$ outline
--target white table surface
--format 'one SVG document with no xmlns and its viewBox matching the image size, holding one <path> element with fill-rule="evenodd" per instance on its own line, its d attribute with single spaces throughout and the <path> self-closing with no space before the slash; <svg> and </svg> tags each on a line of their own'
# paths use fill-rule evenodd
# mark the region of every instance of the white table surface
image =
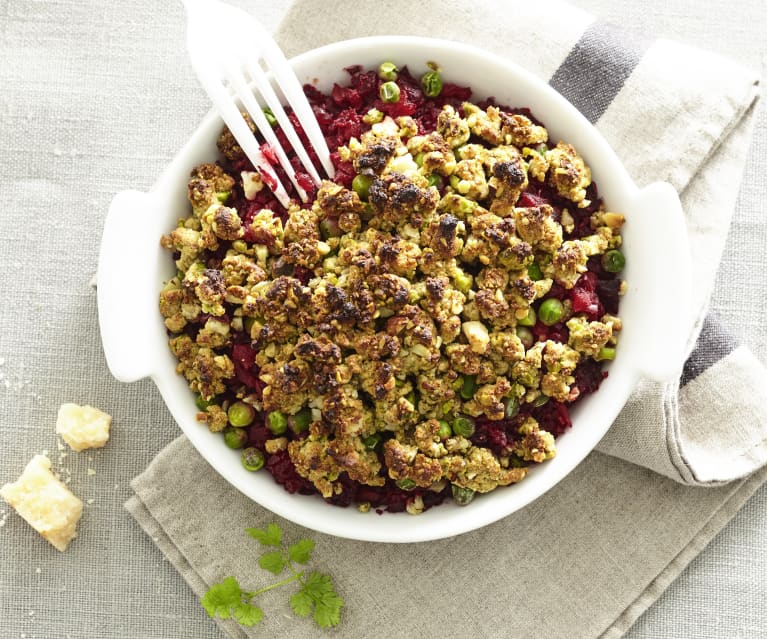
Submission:
<svg viewBox="0 0 767 639">
<path fill-rule="evenodd" d="M 191 591 L 145 535 L 130 519 L 121 504 L 129 494 L 127 482 L 150 462 L 151 455 L 136 454 L 116 473 L 109 470 L 109 451 L 78 460 L 80 475 L 75 483 L 97 498 L 90 512 L 91 524 L 115 528 L 110 539 L 92 552 L 74 552 L 59 556 L 30 541 L 26 525 L 0 507 L 0 637 L 49 638 L 111 637 L 223 638 L 222 633 L 205 616 Z M 631 639 L 669 638 L 720 639 L 767 636 L 767 486 L 761 488 L 722 532 L 701 553 L 625 636 Z M 646 0 L 634 1 L 578 0 L 578 5 L 626 28 L 672 38 L 716 51 L 759 70 L 763 78 L 767 67 L 767 4 L 760 0 Z M 764 318 L 766 290 L 744 290 L 736 285 L 739 273 L 766 270 L 767 223 L 753 223 L 753 213 L 767 202 L 767 113 L 761 104 L 757 116 L 757 130 L 751 146 L 741 193 L 713 306 L 741 340 L 749 344 L 761 361 L 767 363 L 767 323 Z M 18 454 L 22 447 L 38 451 L 41 432 L 50 440 L 50 422 L 59 403 L 45 397 L 45 379 L 28 379 L 14 357 L 14 347 L 31 348 L 29 335 L 0 334 L 0 371 L 16 390 L 21 407 L 0 417 L 0 443 Z M 3 19 L 36 14 L 42 1 L 0 0 L 0 46 L 6 36 Z M 169 136 L 130 151 L 139 161 L 144 153 L 171 157 L 183 139 Z M 157 85 L 170 84 L 168 99 L 173 100 L 174 65 L 183 60 L 183 51 L 156 72 Z M 125 388 L 130 401 L 159 401 L 156 392 L 147 381 Z M 273 0 L 263 8 L 263 23 L 274 29 L 289 0 Z M 64 274 L 62 295 L 68 286 L 83 298 L 89 294 L 83 290 L 91 274 Z M 145 189 L 162 165 L 156 163 L 125 177 L 125 187 L 134 179 Z M 168 416 L 158 425 L 157 450 L 177 434 Z M 0 279 L 5 287 L 14 285 L 10 274 L 16 266 L 0 255 Z M 116 49 L 94 47 L 93 56 L 102 55 L 118 79 L 120 62 L 108 56 Z M 30 548 L 24 561 L 2 561 L 12 544 Z M 142 41 L 142 24 L 130 24 L 131 36 L 146 53 L 152 44 Z M 2 144 L 3 114 L 14 108 L 0 94 L 0 140 Z M 163 47 L 184 48 L 180 28 Z M 30 88 L 50 79 L 40 64 L 40 77 L 31 77 Z M 84 471 L 91 464 L 98 469 L 98 488 Z M 62 48 L 84 46 L 77 38 L 62 38 Z M 111 194 L 96 193 L 93 203 L 105 207 Z M 1 482 L 7 480 L 7 467 L 0 462 Z M 117 439 L 111 443 L 129 447 L 129 438 Z M 8 406 L 13 398 L 7 391 L 0 400 Z M 65 140 L 53 153 L 68 153 Z M 29 416 L 22 427 L 17 424 L 20 415 Z M 193 106 L 199 110 L 204 105 L 199 96 Z M 51 144 L 41 137 L 29 144 Z M 64 0 L 50 0 L 49 5 L 64 5 Z M 5 178 L 4 167 L 0 167 L 0 186 Z"/>
</svg>

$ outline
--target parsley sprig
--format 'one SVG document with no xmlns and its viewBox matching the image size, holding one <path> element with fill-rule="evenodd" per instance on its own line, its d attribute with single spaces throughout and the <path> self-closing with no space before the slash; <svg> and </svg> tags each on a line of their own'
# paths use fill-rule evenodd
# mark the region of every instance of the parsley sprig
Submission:
<svg viewBox="0 0 767 639">
<path fill-rule="evenodd" d="M 275 548 L 263 553 L 258 560 L 259 566 L 275 575 L 279 575 L 287 569 L 290 574 L 284 579 L 254 591 L 244 591 L 235 577 L 230 576 L 210 587 L 200 601 L 210 617 L 233 619 L 243 626 L 252 626 L 262 621 L 265 612 L 250 601 L 268 591 L 296 582 L 300 583 L 300 589 L 290 597 L 290 605 L 296 615 L 306 617 L 313 613 L 313 619 L 322 628 L 336 626 L 340 621 L 340 613 L 345 601 L 336 593 L 330 576 L 315 571 L 307 573 L 297 569 L 296 564 L 304 565 L 309 562 L 315 543 L 310 539 L 301 539 L 288 547 L 282 541 L 282 529 L 273 523 L 263 529 L 249 528 L 245 531 L 265 548 Z"/>
</svg>

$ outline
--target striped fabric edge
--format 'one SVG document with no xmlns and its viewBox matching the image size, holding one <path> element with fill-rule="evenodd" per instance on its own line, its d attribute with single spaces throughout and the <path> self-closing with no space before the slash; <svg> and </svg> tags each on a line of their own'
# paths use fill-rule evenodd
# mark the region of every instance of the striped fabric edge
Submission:
<svg viewBox="0 0 767 639">
<path fill-rule="evenodd" d="M 573 104 L 592 124 L 596 124 L 620 91 L 654 40 L 624 30 L 601 20 L 597 19 L 589 25 L 550 79 L 549 84 Z M 685 363 L 679 386 L 684 386 L 733 351 L 738 345 L 737 340 L 729 334 L 717 318 L 710 313 L 705 319 L 694 349 Z"/>
</svg>

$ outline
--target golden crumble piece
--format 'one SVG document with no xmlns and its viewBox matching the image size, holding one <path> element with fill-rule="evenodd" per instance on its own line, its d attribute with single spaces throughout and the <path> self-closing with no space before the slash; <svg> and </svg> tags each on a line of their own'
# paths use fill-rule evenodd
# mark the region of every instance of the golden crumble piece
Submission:
<svg viewBox="0 0 767 639">
<path fill-rule="evenodd" d="M 547 340 L 543 355 L 543 360 L 546 366 L 546 371 L 542 376 L 540 388 L 543 394 L 556 400 L 562 402 L 574 399 L 571 395 L 571 385 L 575 382 L 574 372 L 577 364 L 580 359 L 580 353 L 567 345 Z"/>
<path fill-rule="evenodd" d="M 568 345 L 572 348 L 586 356 L 591 357 L 597 356 L 600 350 L 605 347 L 612 336 L 613 330 L 613 322 L 604 323 L 595 321 L 590 322 L 584 318 L 576 316 L 568 320 L 566 324 L 569 331 Z"/>
<path fill-rule="evenodd" d="M 471 132 L 469 125 L 455 110 L 451 105 L 445 105 L 442 109 L 438 117 L 437 126 L 437 130 L 446 142 L 452 148 L 456 148 L 465 144 L 469 139 Z"/>
<path fill-rule="evenodd" d="M 556 455 L 556 446 L 554 437 L 548 432 L 540 429 L 537 421 L 529 416 L 518 429 L 519 434 L 523 436 L 515 445 L 513 450 L 516 455 L 526 461 L 531 461 L 539 463 L 552 458 Z"/>
<path fill-rule="evenodd" d="M 217 146 L 219 150 L 225 157 L 231 161 L 241 160 L 245 157 L 245 153 L 231 132 L 228 127 L 224 127 L 217 140 Z M 256 128 L 249 114 L 242 112 L 242 116 L 253 134 L 256 132 Z"/>
<path fill-rule="evenodd" d="M 448 455 L 440 459 L 443 469 L 444 476 L 452 483 L 464 488 L 468 488 L 481 493 L 489 492 L 500 486 L 504 486 L 521 481 L 527 474 L 527 469 L 523 467 L 515 468 L 503 468 L 489 449 L 477 447 L 472 447 L 464 456 Z"/>
<path fill-rule="evenodd" d="M 488 106 L 487 110 L 483 110 L 477 106 L 470 103 L 463 103 L 463 110 L 466 115 L 466 121 L 471 132 L 492 145 L 496 146 L 506 143 L 505 138 L 501 131 L 502 122 L 500 110 L 494 106 Z"/>
<path fill-rule="evenodd" d="M 472 200 L 484 200 L 489 194 L 489 189 L 483 165 L 481 161 L 477 159 L 466 159 L 458 162 L 455 167 L 451 181 L 451 186 L 460 194 Z"/>
<path fill-rule="evenodd" d="M 403 480 L 408 479 L 414 482 L 417 486 L 427 488 L 442 478 L 442 467 L 439 461 L 420 452 L 417 446 L 403 443 L 395 439 L 390 439 L 384 445 L 384 457 L 390 478 L 397 480 Z"/>
<path fill-rule="evenodd" d="M 554 218 L 554 210 L 550 205 L 543 205 L 526 208 L 514 208 L 514 217 L 517 233 L 521 239 L 529 243 L 533 248 L 550 253 L 558 249 L 562 242 L 562 227 Z"/>
<path fill-rule="evenodd" d="M 587 262 L 589 255 L 583 242 L 579 240 L 573 240 L 569 241 L 565 241 L 553 256 L 552 263 L 554 278 L 557 282 L 566 288 L 571 289 L 582 274 L 587 271 Z"/>
<path fill-rule="evenodd" d="M 223 431 L 228 425 L 228 417 L 226 412 L 218 404 L 212 404 L 204 411 L 198 412 L 196 416 L 197 421 L 204 423 L 208 426 L 209 430 L 214 433 Z"/>
<path fill-rule="evenodd" d="M 502 111 L 500 115 L 501 121 L 501 132 L 506 144 L 512 144 L 518 147 L 522 147 L 540 144 L 548 141 L 548 132 L 544 127 L 535 124 L 527 117 L 521 114 L 508 114 Z"/>
<path fill-rule="evenodd" d="M 546 157 L 549 164 L 549 181 L 557 190 L 560 195 L 572 201 L 582 208 L 589 205 L 590 201 L 586 199 L 586 190 L 591 183 L 591 170 L 577 153 L 572 145 L 559 142 L 555 148 L 548 151 Z"/>
</svg>

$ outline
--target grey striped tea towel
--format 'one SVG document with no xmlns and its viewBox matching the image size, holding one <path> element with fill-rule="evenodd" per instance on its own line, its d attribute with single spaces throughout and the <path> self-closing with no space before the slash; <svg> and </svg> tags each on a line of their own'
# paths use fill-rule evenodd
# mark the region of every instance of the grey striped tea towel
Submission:
<svg viewBox="0 0 767 639">
<path fill-rule="evenodd" d="M 472 43 L 508 57 L 548 80 L 598 126 L 640 185 L 659 180 L 669 181 L 681 192 L 691 237 L 695 274 L 695 307 L 699 317 L 689 343 L 690 355 L 680 381 L 670 384 L 642 383 L 600 447 L 559 485 L 529 507 L 481 530 L 439 542 L 396 546 L 363 543 L 317 535 L 317 556 L 333 573 L 348 605 L 338 637 L 378 637 L 383 629 L 388 637 L 559 637 L 567 639 L 620 636 L 767 478 L 766 372 L 745 347 L 736 344 L 706 309 L 733 210 L 749 135 L 757 81 L 752 74 L 720 58 L 667 41 L 644 39 L 617 31 L 569 5 L 559 3 L 443 0 L 417 3 L 402 0 L 386 3 L 386 20 L 372 20 L 382 3 L 296 0 L 277 34 L 288 55 L 346 37 L 400 33 L 439 37 Z M 258 579 L 244 527 L 265 524 L 276 517 L 250 502 L 215 474 L 182 436 L 166 448 L 132 485 L 136 494 L 126 505 L 198 594 L 228 573 Z M 315 637 L 313 625 L 292 618 L 282 598 L 265 603 L 273 612 L 264 628 L 246 631 L 225 621 L 220 625 L 233 636 Z M 292 523 L 282 522 L 291 535 L 301 534 Z"/>
</svg>

